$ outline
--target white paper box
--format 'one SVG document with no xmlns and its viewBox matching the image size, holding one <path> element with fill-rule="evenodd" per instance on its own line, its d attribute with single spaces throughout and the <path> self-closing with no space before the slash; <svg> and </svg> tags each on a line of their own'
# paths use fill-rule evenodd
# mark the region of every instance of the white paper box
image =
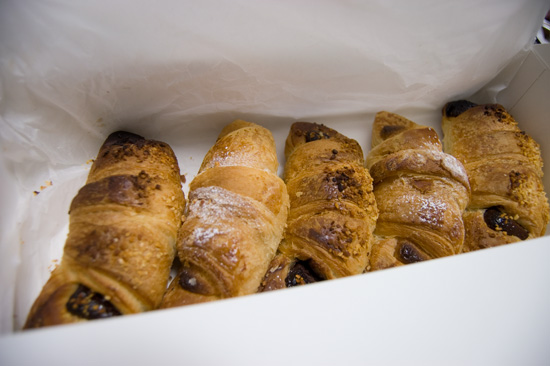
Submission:
<svg viewBox="0 0 550 366">
<path fill-rule="evenodd" d="M 293 3 L 238 1 L 228 4 L 212 1 L 189 4 L 172 1 L 154 5 L 130 2 L 4 2 L 0 7 L 0 203 L 0 307 L 0 364 L 7 364 L 363 364 L 550 364 L 550 304 L 550 239 L 546 238 L 302 287 L 212 303 L 111 319 L 23 332 L 19 330 L 27 312 L 62 252 L 68 224 L 67 207 L 84 181 L 92 159 L 108 133 L 122 128 L 168 142 L 174 149 L 189 184 L 222 126 L 237 117 L 262 124 L 275 134 L 281 165 L 285 138 L 291 123 L 299 119 L 324 123 L 358 140 L 367 153 L 370 142 L 370 126 L 376 112 L 383 109 L 402 114 L 417 122 L 439 128 L 440 110 L 446 101 L 467 97 L 478 103 L 498 101 L 507 107 L 525 130 L 541 144 L 544 161 L 550 161 L 550 134 L 548 123 L 550 92 L 550 47 L 530 45 L 548 5 L 543 1 L 494 1 L 434 2 L 423 0 L 412 4 L 397 2 L 334 3 L 327 1 Z M 550 188 L 550 178 L 545 167 L 545 186 Z"/>
</svg>

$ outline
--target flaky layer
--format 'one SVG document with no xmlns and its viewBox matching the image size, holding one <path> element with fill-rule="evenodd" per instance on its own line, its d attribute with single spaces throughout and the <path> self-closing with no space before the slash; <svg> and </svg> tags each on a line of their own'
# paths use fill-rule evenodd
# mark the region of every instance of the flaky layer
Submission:
<svg viewBox="0 0 550 366">
<path fill-rule="evenodd" d="M 374 181 L 374 192 L 380 213 L 375 230 L 375 241 L 369 270 L 376 270 L 456 254 L 461 251 L 464 239 L 464 229 L 462 214 L 469 200 L 469 182 L 465 169 L 457 159 L 442 152 L 442 145 L 434 129 L 419 125 L 401 116 L 387 112 L 378 112 L 373 125 L 372 143 L 373 148 L 368 155 L 366 161 Z"/>
<path fill-rule="evenodd" d="M 161 301 L 175 254 L 175 246 L 185 204 L 176 157 L 168 145 L 159 141 L 146 140 L 139 136 L 118 131 L 107 138 L 91 168 L 86 185 L 82 187 L 71 203 L 69 231 L 60 266 L 54 271 L 31 309 L 25 328 L 74 322 L 140 312 L 157 308 Z"/>
<path fill-rule="evenodd" d="M 271 265 L 262 284 L 261 290 L 265 291 L 362 273 L 367 265 L 372 243 L 372 233 L 378 213 L 372 190 L 372 179 L 363 165 L 362 150 L 357 142 L 323 125 L 305 122 L 296 122 L 290 129 L 285 148 L 286 161 L 284 175 L 290 198 L 290 210 L 284 238 L 279 247 L 279 253 Z"/>
<path fill-rule="evenodd" d="M 447 104 L 443 109 L 442 125 L 445 151 L 457 157 L 465 166 L 471 183 L 472 197 L 465 216 L 466 229 L 465 252 L 519 241 L 544 235 L 549 219 L 549 209 L 548 202 L 542 183 L 542 162 L 539 145 L 529 136 L 519 129 L 517 121 L 499 104 L 477 105 L 467 101 L 456 101 Z"/>
<path fill-rule="evenodd" d="M 206 155 L 199 173 L 190 184 L 189 203 L 185 222 L 181 228 L 178 243 L 178 254 L 181 265 L 178 275 L 171 283 L 164 297 L 162 307 L 173 307 L 245 295 L 256 292 L 281 239 L 288 213 L 288 194 L 285 184 L 277 175 L 277 164 L 274 140 L 269 131 L 258 125 L 243 121 L 235 121 L 224 128 L 215 144 Z"/>
</svg>

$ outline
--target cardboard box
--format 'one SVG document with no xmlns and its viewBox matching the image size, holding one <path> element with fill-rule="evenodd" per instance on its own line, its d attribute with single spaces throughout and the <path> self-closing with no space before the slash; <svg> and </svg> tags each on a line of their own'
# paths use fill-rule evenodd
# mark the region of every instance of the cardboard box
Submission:
<svg viewBox="0 0 550 366">
<path fill-rule="evenodd" d="M 272 364 L 496 364 L 550 364 L 550 349 L 547 345 L 550 334 L 550 268 L 546 262 L 550 255 L 550 240 L 547 236 L 540 239 L 297 288 L 204 304 L 98 321 L 2 335 L 0 339 L 0 364 L 7 364 L 236 364 L 243 365 Z M 529 51 L 483 87 L 470 82 L 461 97 L 466 97 L 480 89 L 472 98 L 477 102 L 487 102 L 488 94 L 507 107 L 525 130 L 541 144 L 544 161 L 550 161 L 550 133 L 548 126 L 550 91 L 550 46 L 529 46 Z M 202 126 L 186 123 L 180 136 L 166 138 L 175 148 L 189 182 L 222 124 L 227 122 L 228 113 L 214 114 Z M 351 114 L 311 114 L 315 121 L 328 124 L 357 139 L 367 151 L 373 113 L 356 113 L 351 103 Z M 38 196 L 48 200 L 61 200 L 59 207 L 36 213 L 58 217 L 72 199 L 72 194 L 61 195 L 61 191 L 76 192 L 89 166 L 83 163 L 59 175 L 53 184 L 65 185 L 52 193 L 45 187 Z M 294 120 L 291 116 L 261 115 L 253 110 L 247 117 L 271 129 L 275 136 L 280 158 L 288 128 Z M 18 194 L 4 196 L 4 205 L 16 206 L 27 201 L 20 199 L 33 187 L 17 185 L 17 179 L 10 179 L 14 168 L 0 159 L 0 178 L 3 189 L 11 189 Z M 399 105 L 401 113 L 419 123 L 430 124 L 439 129 L 439 110 L 425 106 L 416 111 L 414 102 Z M 53 223 L 46 221 L 39 225 L 53 226 L 49 258 L 60 256 L 67 222 L 62 221 Z M 4 246 L 0 250 L 7 266 L 0 273 L 4 284 L 20 281 L 7 267 L 18 247 Z M 82 156 L 97 150 L 102 137 L 96 135 L 96 144 L 86 142 Z M 16 217 L 3 215 L 3 228 L 21 226 Z M 3 309 L 11 314 L 18 305 L 6 304 Z M 5 233 L 2 240 L 18 240 L 17 236 Z M 550 187 L 549 175 L 545 167 L 545 187 Z M 48 273 L 48 262 L 36 272 Z M 8 146 L 3 145 L 3 154 L 9 153 Z M 8 295 L 7 287 L 2 287 L 3 294 Z M 98 124 L 105 122 L 93 116 Z M 29 231 L 38 229 L 29 224 Z M 193 146 L 191 154 L 185 147 Z M 41 281 L 23 279 L 28 283 Z M 179 138 L 183 143 L 171 143 Z M 36 225 L 40 220 L 29 220 Z"/>
</svg>

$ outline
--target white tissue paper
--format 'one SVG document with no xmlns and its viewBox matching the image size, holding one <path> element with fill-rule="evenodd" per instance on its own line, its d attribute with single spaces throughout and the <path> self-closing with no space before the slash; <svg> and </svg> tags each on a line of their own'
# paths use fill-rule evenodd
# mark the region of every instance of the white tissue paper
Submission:
<svg viewBox="0 0 550 366">
<path fill-rule="evenodd" d="M 440 111 L 445 102 L 471 96 L 505 68 L 520 64 L 532 44 L 549 4 L 545 1 L 519 0 L 413 1 L 179 1 L 21 1 L 11 0 L 0 3 L 0 201 L 0 262 L 0 333 L 8 334 L 19 331 L 36 296 L 60 259 L 68 227 L 68 206 L 85 180 L 91 163 L 105 137 L 113 131 L 123 129 L 169 143 L 177 154 L 182 174 L 191 182 L 204 155 L 223 126 L 236 118 L 253 121 L 270 129 L 276 138 L 280 164 L 284 164 L 283 147 L 290 124 L 298 119 L 324 123 L 358 140 L 366 153 L 370 147 L 370 127 L 375 113 L 382 110 L 399 113 L 419 123 L 431 125 L 439 131 Z M 505 81 L 488 92 L 486 102 L 507 85 Z"/>
</svg>

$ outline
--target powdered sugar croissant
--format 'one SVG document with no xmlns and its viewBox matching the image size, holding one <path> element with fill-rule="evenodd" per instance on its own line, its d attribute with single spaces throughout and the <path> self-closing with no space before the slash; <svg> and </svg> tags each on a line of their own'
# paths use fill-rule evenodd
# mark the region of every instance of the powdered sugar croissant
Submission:
<svg viewBox="0 0 550 366">
<path fill-rule="evenodd" d="M 278 164 L 274 139 L 268 130 L 253 123 L 237 120 L 224 128 L 215 144 L 206 155 L 198 174 L 190 184 L 189 203 L 185 221 L 180 232 L 178 246 L 178 255 L 182 265 L 178 275 L 171 283 L 164 297 L 162 307 L 172 307 L 239 296 L 256 292 L 281 239 L 288 212 L 288 196 L 285 184 L 277 175 Z"/>
<path fill-rule="evenodd" d="M 469 182 L 465 169 L 457 159 L 442 152 L 442 146 L 436 132 L 431 128 L 419 125 L 399 115 L 387 112 L 379 112 L 375 118 L 372 133 L 372 148 L 367 157 L 366 164 L 373 179 L 375 197 L 380 212 L 375 231 L 375 241 L 372 252 L 370 271 L 456 254 L 461 251 L 464 239 L 464 229 L 462 214 L 469 200 Z"/>
</svg>

